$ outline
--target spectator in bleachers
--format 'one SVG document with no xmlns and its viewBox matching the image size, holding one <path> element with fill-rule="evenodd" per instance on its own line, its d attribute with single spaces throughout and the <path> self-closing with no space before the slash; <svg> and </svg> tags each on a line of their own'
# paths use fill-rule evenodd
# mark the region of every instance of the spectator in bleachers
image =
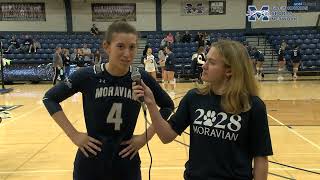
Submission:
<svg viewBox="0 0 320 180">
<path fill-rule="evenodd" d="M 210 46 L 211 44 L 211 40 L 210 33 L 209 35 L 206 31 L 204 34 L 204 37 L 205 45 Z"/>
<path fill-rule="evenodd" d="M 33 42 L 32 38 L 28 35 L 27 36 L 26 34 L 25 39 L 22 46 L 22 51 L 25 52 L 31 53 L 31 49 L 33 48 Z"/>
<path fill-rule="evenodd" d="M 178 32 L 177 31 L 175 37 L 174 35 L 175 42 L 180 43 L 182 39 L 182 37 L 180 33 Z"/>
<path fill-rule="evenodd" d="M 202 39 L 203 35 L 202 33 L 198 32 L 197 32 L 196 36 L 195 34 L 194 42 L 198 42 Z"/>
<path fill-rule="evenodd" d="M 301 59 L 301 53 L 298 45 L 295 45 L 294 48 L 291 53 L 291 58 L 293 66 L 293 78 L 294 80 L 297 79 L 297 74 Z"/>
<path fill-rule="evenodd" d="M 201 79 L 202 69 L 202 65 L 205 63 L 206 59 L 205 50 L 204 46 L 200 46 L 197 51 L 197 52 L 192 55 L 192 61 L 191 66 L 192 72 L 198 79 L 199 83 L 202 83 Z"/>
<path fill-rule="evenodd" d="M 55 52 L 53 56 L 53 66 L 54 70 L 53 85 L 55 85 L 57 80 L 63 80 L 63 61 L 61 57 L 61 47 L 57 47 L 55 50 Z"/>
<path fill-rule="evenodd" d="M 185 31 L 185 33 L 182 38 L 182 42 L 185 43 L 190 43 L 191 41 L 191 36 L 188 31 Z"/>
<path fill-rule="evenodd" d="M 64 72 L 65 78 L 68 78 L 70 74 L 70 70 L 71 60 L 70 56 L 69 51 L 68 49 L 62 49 L 62 55 L 61 55 L 63 62 L 64 68 Z"/>
<path fill-rule="evenodd" d="M 97 27 L 96 28 L 95 24 L 93 24 L 90 30 L 90 33 L 94 36 L 99 35 L 99 31 Z"/>
<path fill-rule="evenodd" d="M 165 47 L 168 45 L 168 42 L 166 37 L 165 37 L 161 40 L 160 45 L 160 46 Z"/>
<path fill-rule="evenodd" d="M 286 42 L 282 41 L 281 45 L 278 51 L 278 78 L 276 78 L 280 81 L 284 79 L 282 75 L 283 71 L 284 71 L 284 67 L 286 63 L 285 56 L 285 50 L 287 46 Z"/>
<path fill-rule="evenodd" d="M 84 55 L 83 50 L 82 48 L 78 48 L 77 51 L 77 52 L 76 56 L 75 61 L 77 65 L 77 68 L 83 67 L 85 66 Z"/>
<path fill-rule="evenodd" d="M 164 82 L 164 75 L 165 77 L 164 73 L 165 69 L 164 70 L 165 66 L 165 62 L 166 56 L 164 51 L 164 47 L 161 46 L 158 52 L 159 65 L 160 65 L 161 70 L 162 82 Z"/>
<path fill-rule="evenodd" d="M 146 56 L 144 57 L 144 61 L 145 71 L 148 72 L 156 81 L 156 71 L 157 67 L 156 63 L 155 58 L 152 53 L 152 48 L 148 48 Z"/>
<path fill-rule="evenodd" d="M 200 36 L 200 40 L 198 42 L 198 47 L 203 46 L 204 48 L 206 44 L 205 40 L 205 37 L 204 36 Z"/>
<path fill-rule="evenodd" d="M 11 51 L 13 48 L 18 49 L 20 49 L 20 46 L 15 36 L 12 36 L 11 41 L 10 39 L 10 44 L 8 48 L 5 52 L 7 53 Z"/>
<path fill-rule="evenodd" d="M 33 38 L 33 44 L 34 52 L 38 51 L 36 50 L 39 49 L 41 48 L 41 44 L 40 43 L 37 39 Z"/>
<path fill-rule="evenodd" d="M 73 54 L 72 52 L 70 56 L 71 62 L 76 62 L 76 59 L 78 54 L 78 50 L 75 48 L 74 50 L 73 48 Z"/>
<path fill-rule="evenodd" d="M 264 56 L 262 52 L 256 49 L 258 48 L 254 47 L 252 50 L 253 56 L 255 60 L 256 64 L 256 77 L 259 78 L 261 77 L 263 80 L 264 76 L 263 69 Z"/>
<path fill-rule="evenodd" d="M 85 63 L 86 62 L 90 62 L 91 60 L 91 49 L 87 47 L 87 44 L 83 44 L 82 53 L 84 54 L 82 54 L 84 58 Z"/>
<path fill-rule="evenodd" d="M 165 63 L 164 80 L 164 88 L 168 90 L 170 95 L 173 96 L 174 96 L 175 79 L 174 78 L 175 70 L 174 66 L 175 62 L 175 56 L 173 52 L 171 51 L 173 50 L 172 46 L 167 46 L 166 48 L 165 46 L 166 58 Z"/>
<path fill-rule="evenodd" d="M 99 50 L 96 50 L 95 54 L 94 52 L 94 64 L 101 64 L 102 62 L 101 54 L 100 54 Z"/>
<path fill-rule="evenodd" d="M 170 31 L 166 37 L 166 39 L 168 43 L 168 45 L 170 45 L 174 43 L 174 37 Z"/>
</svg>

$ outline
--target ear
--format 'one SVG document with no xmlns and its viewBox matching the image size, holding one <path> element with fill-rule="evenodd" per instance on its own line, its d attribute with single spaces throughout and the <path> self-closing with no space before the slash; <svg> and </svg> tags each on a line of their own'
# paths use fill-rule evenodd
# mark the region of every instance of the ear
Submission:
<svg viewBox="0 0 320 180">
<path fill-rule="evenodd" d="M 105 40 L 104 39 L 102 46 L 103 44 L 103 49 L 105 50 L 107 54 L 110 54 L 110 44 Z"/>
<path fill-rule="evenodd" d="M 226 77 L 229 78 L 233 75 L 232 74 L 231 68 L 226 68 L 225 74 L 226 72 Z"/>
</svg>

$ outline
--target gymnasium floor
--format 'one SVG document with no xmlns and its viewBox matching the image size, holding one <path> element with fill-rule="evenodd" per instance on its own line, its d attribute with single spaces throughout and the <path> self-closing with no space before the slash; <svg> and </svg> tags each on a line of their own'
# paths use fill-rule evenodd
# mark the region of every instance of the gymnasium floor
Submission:
<svg viewBox="0 0 320 180">
<path fill-rule="evenodd" d="M 0 126 L 0 180 L 14 180 L 30 179 L 39 180 L 72 180 L 72 168 L 76 148 L 50 117 L 41 102 L 44 92 L 52 86 L 48 84 L 22 84 L 9 86 L 15 88 L 12 93 L 0 95 L 0 105 L 24 105 L 8 112 L 11 118 L 4 119 Z M 273 143 L 274 156 L 270 157 L 270 161 L 304 169 L 320 173 L 320 80 L 300 80 L 296 82 L 290 81 L 266 81 L 260 82 L 261 88 L 261 96 L 267 105 L 270 129 Z M 156 135 L 150 143 L 153 159 L 151 179 L 156 180 L 182 180 L 184 164 L 188 156 L 188 147 L 175 141 L 164 146 Z M 269 180 L 289 179 L 310 180 L 320 180 L 319 175 L 276 164 L 269 163 L 270 169 Z M 76 95 L 61 103 L 68 117 L 79 130 L 84 130 L 84 122 L 82 112 L 81 94 Z M 195 86 L 195 83 L 178 83 L 174 100 L 176 107 L 187 90 Z M 140 150 L 143 179 L 148 179 L 149 156 L 146 147 Z M 144 120 L 140 113 L 136 134 L 144 132 Z M 189 136 L 185 134 L 176 139 L 180 142 L 189 144 Z"/>
</svg>

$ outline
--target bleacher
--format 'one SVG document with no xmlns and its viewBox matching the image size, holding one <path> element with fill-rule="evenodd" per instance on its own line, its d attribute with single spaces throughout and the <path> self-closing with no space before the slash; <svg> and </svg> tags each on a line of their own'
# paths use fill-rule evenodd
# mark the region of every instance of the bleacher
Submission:
<svg viewBox="0 0 320 180">
<path fill-rule="evenodd" d="M 32 32 L 24 33 L 1 33 L 6 38 L 2 40 L 3 42 L 3 48 L 7 50 L 11 38 L 14 34 L 21 45 L 26 33 L 40 42 L 41 48 L 35 53 L 25 53 L 20 50 L 14 49 L 9 53 L 4 53 L 4 58 L 12 60 L 12 64 L 4 69 L 5 81 L 48 81 L 52 79 L 53 75 L 51 63 L 55 47 L 59 46 L 63 48 L 67 48 L 71 52 L 76 48 L 81 48 L 85 42 L 92 52 L 94 52 L 101 47 L 102 37 L 100 36 L 93 36 L 87 32 L 78 32 L 70 34 L 65 32 Z M 266 33 L 268 41 L 272 44 L 275 50 L 279 48 L 282 40 L 286 41 L 290 50 L 295 43 L 300 46 L 302 57 L 302 62 L 299 71 L 320 71 L 320 31 L 312 29 L 305 29 L 303 30 L 279 30 L 267 31 Z M 173 43 L 173 52 L 175 53 L 176 61 L 175 67 L 176 69 L 176 77 L 188 78 L 192 76 L 191 65 L 191 55 L 196 52 L 198 47 L 198 43 L 193 41 L 196 31 L 190 32 L 192 38 L 190 43 Z M 206 31 L 210 36 L 210 41 L 214 42 L 221 38 L 226 39 L 230 39 L 242 42 L 246 41 L 245 33 L 241 31 L 226 32 L 220 31 Z M 168 32 L 142 32 L 142 37 L 145 37 L 152 48 L 154 56 L 157 58 L 161 40 Z M 290 60 L 290 55 L 290 51 L 286 51 L 285 59 Z M 291 67 L 290 61 L 287 61 L 288 69 Z M 177 33 L 170 31 L 174 34 Z"/>
<path fill-rule="evenodd" d="M 40 44 L 42 48 L 37 49 L 36 53 L 28 53 L 24 52 L 20 49 L 12 49 L 12 51 L 8 53 L 4 53 L 3 57 L 12 60 L 10 66 L 6 66 L 4 71 L 5 81 L 9 82 L 16 81 L 32 81 L 34 82 L 51 80 L 53 76 L 53 72 L 51 63 L 55 48 L 58 47 L 69 49 L 72 54 L 74 48 L 82 48 L 83 44 L 87 44 L 93 53 L 94 52 L 101 47 L 102 37 L 100 36 L 93 36 L 89 33 L 85 32 L 74 33 L 70 34 L 62 32 L 41 32 L 31 33 L 2 33 L 2 36 L 4 36 L 3 43 L 3 48 L 5 49 L 9 48 L 11 36 L 15 35 L 19 44 L 23 44 L 24 36 L 29 35 L 33 38 L 31 39 L 36 39 Z"/>
<path fill-rule="evenodd" d="M 175 67 L 176 71 L 175 76 L 177 77 L 188 78 L 192 76 L 193 74 L 191 71 L 191 59 L 192 55 L 196 52 L 198 47 L 198 43 L 193 41 L 196 33 L 196 31 L 193 32 L 190 32 L 192 38 L 190 43 L 173 43 L 173 53 L 175 53 L 176 62 Z M 216 41 L 221 38 L 226 39 L 230 39 L 242 42 L 246 41 L 245 40 L 244 32 L 217 32 L 213 31 L 209 32 L 207 30 L 207 32 L 210 36 L 210 42 L 216 42 Z M 147 36 L 147 41 L 150 45 L 152 47 L 154 56 L 157 58 L 161 40 L 162 40 L 167 33 L 168 32 L 152 32 L 154 33 L 149 33 Z M 171 33 L 176 34 L 176 31 Z M 180 32 L 181 35 L 184 32 Z"/>
<path fill-rule="evenodd" d="M 270 31 L 266 33 L 268 41 L 271 43 L 276 50 L 279 49 L 282 40 L 286 41 L 288 45 L 288 49 L 293 49 L 291 48 L 295 45 L 299 45 L 301 52 L 302 56 L 301 65 L 299 71 L 320 71 L 320 32 L 319 30 L 311 29 L 306 29 L 302 30 L 286 30 Z M 290 57 L 290 51 L 286 51 L 285 57 L 288 63 L 287 64 L 289 69 L 291 68 Z"/>
</svg>

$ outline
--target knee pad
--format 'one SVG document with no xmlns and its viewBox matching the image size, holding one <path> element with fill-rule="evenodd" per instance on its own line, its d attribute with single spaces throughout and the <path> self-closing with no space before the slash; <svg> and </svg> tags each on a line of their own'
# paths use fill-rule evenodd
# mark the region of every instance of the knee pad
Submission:
<svg viewBox="0 0 320 180">
<path fill-rule="evenodd" d="M 172 80 L 168 82 L 171 83 L 169 84 L 175 85 L 176 81 L 175 83 L 175 80 Z"/>
<path fill-rule="evenodd" d="M 298 68 L 293 68 L 294 71 L 298 71 Z"/>
<path fill-rule="evenodd" d="M 279 68 L 278 70 L 279 72 L 283 71 L 283 68 Z"/>
</svg>

